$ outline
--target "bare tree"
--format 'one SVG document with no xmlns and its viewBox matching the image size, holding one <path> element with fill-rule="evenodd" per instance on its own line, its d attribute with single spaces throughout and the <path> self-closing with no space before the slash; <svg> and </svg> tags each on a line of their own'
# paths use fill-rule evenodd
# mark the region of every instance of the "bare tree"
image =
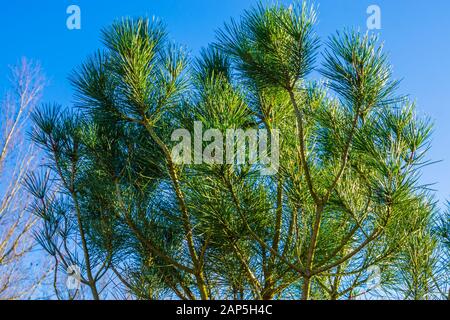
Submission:
<svg viewBox="0 0 450 320">
<path fill-rule="evenodd" d="M 35 223 L 35 217 L 29 213 L 28 206 L 30 202 L 29 196 L 22 187 L 21 182 L 25 174 L 36 166 L 36 155 L 31 144 L 27 142 L 26 133 L 29 123 L 29 116 L 40 99 L 45 83 L 44 77 L 39 64 L 22 58 L 20 62 L 11 68 L 10 81 L 10 87 L 5 94 L 0 106 L 0 299 L 17 299 L 30 297 L 36 289 L 43 278 L 43 274 L 35 271 L 41 267 L 35 264 L 31 258 L 34 243 L 32 234 L 32 230 Z"/>
</svg>

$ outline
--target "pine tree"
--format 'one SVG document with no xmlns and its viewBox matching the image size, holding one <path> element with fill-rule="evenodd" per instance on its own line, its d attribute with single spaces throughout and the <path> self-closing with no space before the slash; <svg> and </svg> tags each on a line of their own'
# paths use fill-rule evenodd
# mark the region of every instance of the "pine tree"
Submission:
<svg viewBox="0 0 450 320">
<path fill-rule="evenodd" d="M 40 241 L 55 258 L 64 260 L 57 250 L 61 245 L 51 240 L 55 236 L 71 239 L 64 225 L 78 226 L 72 245 L 82 247 L 84 280 L 96 298 L 96 283 L 105 272 L 113 272 L 126 291 L 141 299 L 179 298 L 184 299 L 355 299 L 375 266 L 380 270 L 379 288 L 411 288 L 428 275 L 430 254 L 408 274 L 398 270 L 401 264 L 409 265 L 417 250 L 431 251 L 435 243 L 429 234 L 430 220 L 435 210 L 432 194 L 418 180 L 429 146 L 431 126 L 428 120 L 416 117 L 414 104 L 395 93 L 399 83 L 392 79 L 392 69 L 376 36 L 348 31 L 331 36 L 323 50 L 314 29 L 316 18 L 315 10 L 303 3 L 287 8 L 281 5 L 259 6 L 245 12 L 239 21 L 230 21 L 217 35 L 217 40 L 192 63 L 182 49 L 169 42 L 164 26 L 158 21 L 124 19 L 103 30 L 104 49 L 87 60 L 71 77 L 78 103 L 76 112 L 56 111 L 60 107 L 44 108 L 34 115 L 36 128 L 32 138 L 48 151 L 51 172 L 41 185 L 48 186 L 47 180 L 55 181 L 54 187 L 38 188 L 35 194 L 50 211 L 37 210 L 45 225 Z M 280 168 L 274 176 L 263 176 L 258 165 L 217 163 L 181 164 L 174 160 L 172 134 L 175 129 L 184 128 L 194 136 L 194 121 L 225 135 L 228 129 L 279 130 Z M 421 298 L 425 292 L 409 290 L 405 297 Z M 312 73 L 322 78 L 315 81 Z"/>
</svg>

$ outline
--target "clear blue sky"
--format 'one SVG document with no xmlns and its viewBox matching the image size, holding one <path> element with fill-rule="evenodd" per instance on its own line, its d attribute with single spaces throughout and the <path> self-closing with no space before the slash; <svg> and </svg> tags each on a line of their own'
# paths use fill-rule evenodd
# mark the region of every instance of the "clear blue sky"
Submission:
<svg viewBox="0 0 450 320">
<path fill-rule="evenodd" d="M 40 60 L 50 81 L 44 100 L 70 104 L 72 93 L 66 77 L 74 67 L 80 64 L 85 57 L 100 47 L 99 31 L 117 18 L 125 16 L 157 16 L 163 19 L 167 25 L 173 40 L 189 48 L 194 56 L 202 46 L 214 40 L 214 31 L 232 17 L 239 17 L 243 10 L 256 2 L 252 0 L 125 0 L 48 0 L 32 1 L 3 1 L 0 5 L 0 38 L 2 42 L 0 53 L 0 87 L 3 92 L 8 66 L 23 56 Z M 450 62 L 450 0 L 419 1 L 415 0 L 315 0 L 319 6 L 319 24 L 317 30 L 324 40 L 331 34 L 346 27 L 359 27 L 366 30 L 367 7 L 372 4 L 380 6 L 382 13 L 382 24 L 381 37 L 391 58 L 396 77 L 402 79 L 401 91 L 417 101 L 421 113 L 430 117 L 435 123 L 433 146 L 429 158 L 443 161 L 424 170 L 423 182 L 435 184 L 440 200 L 450 198 Z M 81 7 L 82 29 L 70 31 L 66 28 L 66 8 L 73 3 Z"/>
</svg>

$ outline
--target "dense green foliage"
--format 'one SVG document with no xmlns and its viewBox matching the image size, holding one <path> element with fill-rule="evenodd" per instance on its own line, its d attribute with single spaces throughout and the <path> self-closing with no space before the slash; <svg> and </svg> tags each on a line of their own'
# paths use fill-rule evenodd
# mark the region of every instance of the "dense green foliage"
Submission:
<svg viewBox="0 0 450 320">
<path fill-rule="evenodd" d="M 33 115 L 35 127 L 31 137 L 47 152 L 48 170 L 41 175 L 30 175 L 26 184 L 36 198 L 34 212 L 42 218 L 42 233 L 37 236 L 41 244 L 61 266 L 79 265 L 82 271 L 82 282 L 90 288 L 94 298 L 99 298 L 99 284 L 105 275 L 114 274 L 121 282 L 121 290 L 141 299 L 345 299 L 375 295 L 421 299 L 445 296 L 446 265 L 436 254 L 444 251 L 441 236 L 449 235 L 445 220 L 439 227 L 435 223 L 435 206 L 431 192 L 419 183 L 420 168 L 426 164 L 431 127 L 427 120 L 416 117 L 414 104 L 396 94 L 398 83 L 392 79 L 391 67 L 376 38 L 372 35 L 349 31 L 332 36 L 323 47 L 314 31 L 315 11 L 303 4 L 288 8 L 278 5 L 257 7 L 244 13 L 239 21 L 231 21 L 217 34 L 217 41 L 192 62 L 180 48 L 169 42 L 164 28 L 159 22 L 140 19 L 119 21 L 103 31 L 104 50 L 94 55 L 75 71 L 71 78 L 78 102 L 76 110 L 64 110 L 58 106 L 45 106 Z M 213 128 L 224 132 L 230 128 L 280 130 L 280 168 L 274 176 L 262 176 L 255 165 L 206 164 L 179 165 L 173 160 L 171 134 L 178 127 L 193 131 L 193 121 L 201 121 L 205 129 Z M 375 269 L 379 286 L 369 287 Z"/>
</svg>

